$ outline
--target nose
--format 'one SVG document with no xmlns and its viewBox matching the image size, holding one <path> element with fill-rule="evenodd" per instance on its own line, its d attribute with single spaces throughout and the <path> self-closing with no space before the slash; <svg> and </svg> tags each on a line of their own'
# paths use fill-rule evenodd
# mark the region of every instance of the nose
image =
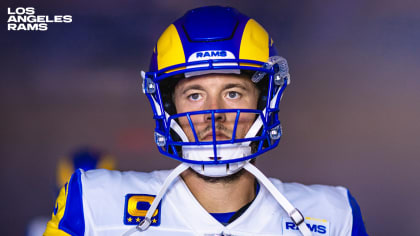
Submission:
<svg viewBox="0 0 420 236">
<path fill-rule="evenodd" d="M 208 101 L 209 103 L 207 107 L 208 110 L 212 110 L 223 109 L 223 101 L 220 99 L 216 98 L 211 99 Z M 226 120 L 226 116 L 225 113 L 216 113 L 215 111 L 214 116 L 215 123 L 216 122 L 223 122 Z M 212 120 L 212 113 L 209 113 L 204 115 L 204 121 L 207 122 L 211 122 Z"/>
<path fill-rule="evenodd" d="M 214 113 L 214 118 L 215 122 L 224 122 L 226 120 L 226 116 L 225 113 Z M 211 122 L 212 120 L 212 113 L 209 113 L 204 115 L 204 121 L 207 122 Z"/>
</svg>

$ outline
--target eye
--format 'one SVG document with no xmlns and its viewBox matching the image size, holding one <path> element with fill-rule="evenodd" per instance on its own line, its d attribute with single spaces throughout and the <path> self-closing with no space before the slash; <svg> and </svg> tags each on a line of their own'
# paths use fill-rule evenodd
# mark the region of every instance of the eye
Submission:
<svg viewBox="0 0 420 236">
<path fill-rule="evenodd" d="M 239 93 L 235 91 L 230 91 L 227 93 L 227 97 L 230 99 L 236 99 L 240 97 L 240 93 Z"/>
<path fill-rule="evenodd" d="M 188 95 L 188 98 L 193 101 L 197 101 L 198 100 L 202 97 L 201 94 L 197 93 L 193 93 L 193 94 Z"/>
</svg>

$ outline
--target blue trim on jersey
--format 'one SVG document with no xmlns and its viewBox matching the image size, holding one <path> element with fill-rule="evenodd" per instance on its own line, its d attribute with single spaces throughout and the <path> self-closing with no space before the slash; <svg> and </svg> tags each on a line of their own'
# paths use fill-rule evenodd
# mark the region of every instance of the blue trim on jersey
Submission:
<svg viewBox="0 0 420 236">
<path fill-rule="evenodd" d="M 256 195 L 254 196 L 257 196 L 260 190 L 260 185 L 258 181 L 256 181 Z"/>
<path fill-rule="evenodd" d="M 225 225 L 229 223 L 230 219 L 237 213 L 235 212 L 228 212 L 226 213 L 210 213 L 213 217 L 221 223 Z M 260 189 L 260 185 L 258 181 L 256 183 L 256 197 L 258 194 Z"/>
<path fill-rule="evenodd" d="M 229 222 L 229 221 L 236 212 L 229 212 L 227 213 L 210 213 L 213 217 L 221 223 L 224 224 L 228 224 Z"/>
<path fill-rule="evenodd" d="M 63 230 L 71 235 L 84 235 L 85 227 L 83 208 L 82 193 L 81 172 L 79 168 L 72 176 L 69 182 L 68 187 L 68 193 L 66 203 L 65 211 L 62 219 L 59 224 L 59 229 Z"/>
<path fill-rule="evenodd" d="M 368 235 L 366 231 L 365 227 L 361 213 L 360 207 L 355 199 L 350 193 L 350 191 L 348 191 L 348 198 L 350 205 L 352 209 L 353 220 L 352 231 L 352 236 L 363 236 Z"/>
</svg>

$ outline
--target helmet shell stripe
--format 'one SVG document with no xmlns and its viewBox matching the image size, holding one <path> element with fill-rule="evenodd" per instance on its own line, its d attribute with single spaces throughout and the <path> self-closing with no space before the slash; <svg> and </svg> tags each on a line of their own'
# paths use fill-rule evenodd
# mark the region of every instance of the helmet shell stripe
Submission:
<svg viewBox="0 0 420 236">
<path fill-rule="evenodd" d="M 251 18 L 246 25 L 243 33 L 240 48 L 239 59 L 257 60 L 258 61 L 267 62 L 269 57 L 269 38 L 268 34 L 261 25 Z M 241 65 L 245 65 L 242 62 Z"/>
<path fill-rule="evenodd" d="M 179 64 L 185 63 L 186 60 L 185 57 L 183 46 L 180 39 L 179 34 L 175 26 L 172 23 L 164 32 L 157 42 L 157 58 L 158 70 L 174 65 Z"/>
</svg>

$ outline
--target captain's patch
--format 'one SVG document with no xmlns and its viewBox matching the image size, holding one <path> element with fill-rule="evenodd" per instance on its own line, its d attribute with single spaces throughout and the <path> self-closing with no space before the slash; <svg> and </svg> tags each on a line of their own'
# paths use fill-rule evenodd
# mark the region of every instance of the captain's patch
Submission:
<svg viewBox="0 0 420 236">
<path fill-rule="evenodd" d="M 329 230 L 329 223 L 327 220 L 314 218 L 310 217 L 305 217 L 305 223 L 309 229 L 313 234 L 314 235 L 319 235 L 326 236 L 330 235 Z M 282 223 L 283 235 L 301 235 L 299 230 L 297 226 L 294 224 L 290 218 L 283 218 Z"/>
<path fill-rule="evenodd" d="M 127 194 L 125 198 L 124 223 L 126 225 L 137 225 L 145 218 L 148 209 L 149 209 L 155 198 L 155 195 L 139 194 Z M 151 226 L 160 226 L 160 216 L 161 206 L 160 202 L 157 208 L 152 216 L 151 221 Z"/>
</svg>

